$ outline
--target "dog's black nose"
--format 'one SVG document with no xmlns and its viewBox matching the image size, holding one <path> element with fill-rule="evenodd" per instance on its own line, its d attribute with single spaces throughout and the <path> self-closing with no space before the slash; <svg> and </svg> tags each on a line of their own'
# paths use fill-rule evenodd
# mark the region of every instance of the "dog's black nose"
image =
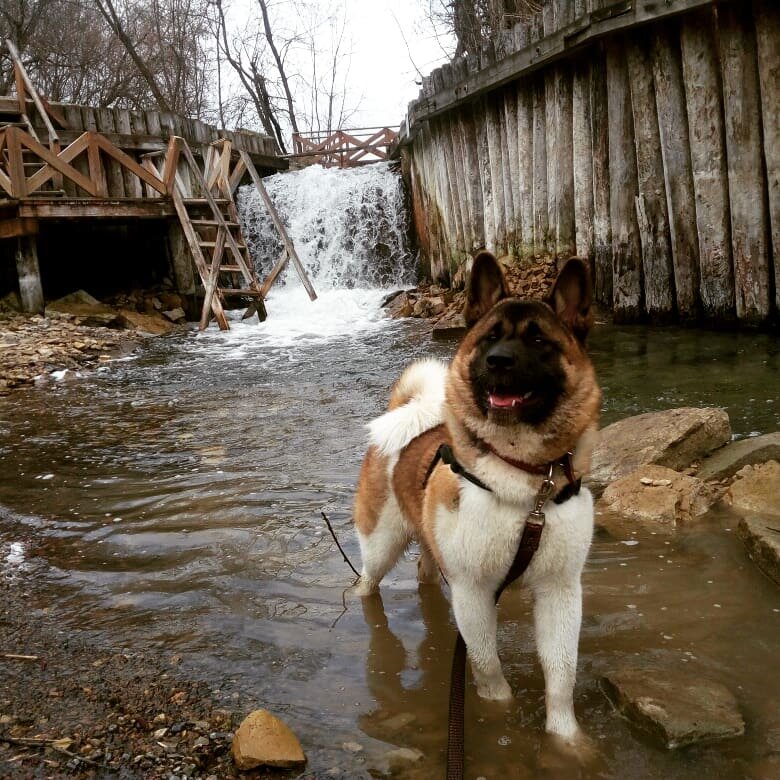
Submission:
<svg viewBox="0 0 780 780">
<path fill-rule="evenodd" d="M 507 370 L 513 368 L 516 362 L 515 356 L 512 350 L 505 345 L 500 344 L 491 348 L 486 355 L 486 362 L 489 368 L 499 370 Z"/>
</svg>

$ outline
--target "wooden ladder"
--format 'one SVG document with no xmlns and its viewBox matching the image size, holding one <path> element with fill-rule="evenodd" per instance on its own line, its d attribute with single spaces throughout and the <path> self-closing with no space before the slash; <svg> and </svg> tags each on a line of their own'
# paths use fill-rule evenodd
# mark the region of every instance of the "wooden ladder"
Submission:
<svg viewBox="0 0 780 780">
<path fill-rule="evenodd" d="M 229 165 L 231 150 L 229 141 L 218 141 L 210 147 L 205 159 L 205 172 L 201 171 L 186 141 L 179 137 L 171 137 L 162 174 L 154 167 L 157 174 L 165 180 L 205 291 L 199 329 L 206 329 L 213 315 L 221 330 L 229 330 L 229 324 L 225 314 L 225 304 L 230 299 L 240 299 L 249 303 L 244 320 L 257 313 L 260 323 L 267 317 L 263 293 L 243 236 L 233 195 L 241 175 L 231 180 Z M 177 166 L 181 159 L 184 163 L 195 186 L 192 190 L 184 185 Z M 221 165 L 223 158 L 227 159 L 227 165 Z M 154 164 L 147 158 L 147 167 Z M 197 198 L 192 196 L 197 190 Z"/>
</svg>

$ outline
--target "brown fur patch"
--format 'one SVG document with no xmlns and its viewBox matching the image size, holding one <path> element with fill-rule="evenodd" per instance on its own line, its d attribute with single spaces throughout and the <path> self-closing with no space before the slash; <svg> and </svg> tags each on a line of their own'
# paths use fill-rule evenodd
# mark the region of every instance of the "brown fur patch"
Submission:
<svg viewBox="0 0 780 780">
<path fill-rule="evenodd" d="M 377 447 L 371 446 L 367 452 L 362 465 L 353 510 L 353 516 L 355 524 L 360 532 L 367 535 L 372 533 L 378 521 L 379 515 L 387 499 L 389 490 L 389 482 L 387 476 L 388 459 L 379 453 Z"/>
</svg>

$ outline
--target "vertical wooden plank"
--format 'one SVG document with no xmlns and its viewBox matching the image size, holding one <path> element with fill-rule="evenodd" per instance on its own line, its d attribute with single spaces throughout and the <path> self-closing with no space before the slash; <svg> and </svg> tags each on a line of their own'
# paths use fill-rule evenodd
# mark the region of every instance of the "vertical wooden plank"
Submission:
<svg viewBox="0 0 780 780">
<path fill-rule="evenodd" d="M 776 310 L 780 311 L 780 86 L 780 57 L 777 50 L 780 45 L 780 5 L 774 0 L 753 0 L 754 16 L 757 44 L 759 80 L 761 91 L 761 103 L 765 167 L 767 179 L 770 231 L 773 262 L 773 272 Z"/>
<path fill-rule="evenodd" d="M 124 180 L 122 172 L 122 167 L 119 162 L 111 158 L 107 158 L 105 164 L 107 191 L 109 196 L 119 198 L 124 197 L 125 193 Z M 116 133 L 115 118 L 113 111 L 107 108 L 98 108 L 96 111 L 97 130 L 103 134 Z"/>
<path fill-rule="evenodd" d="M 6 148 L 8 163 L 9 176 L 11 183 L 14 198 L 25 198 L 27 194 L 26 180 L 23 162 L 22 148 L 19 136 L 19 130 L 15 127 L 8 127 L 6 130 Z"/>
<path fill-rule="evenodd" d="M 719 321 L 732 319 L 735 305 L 734 281 L 731 259 L 730 224 L 723 117 L 717 49 L 715 42 L 713 13 L 708 10 L 687 15 L 681 20 L 680 39 L 695 198 L 700 270 L 700 291 L 702 311 L 706 318 Z"/>
<path fill-rule="evenodd" d="M 77 132 L 81 131 L 82 121 L 81 112 L 79 107 L 71 104 L 66 104 L 62 108 L 66 120 L 70 129 Z M 75 183 L 66 177 L 63 177 L 63 189 L 66 196 L 71 198 L 78 196 L 78 189 Z M 86 162 L 82 167 L 80 158 L 71 162 L 71 165 L 81 172 L 86 174 L 85 166 Z"/>
<path fill-rule="evenodd" d="M 157 137 L 162 137 L 162 130 L 159 112 L 154 110 L 147 110 L 145 113 L 145 122 L 148 134 Z"/>
<path fill-rule="evenodd" d="M 130 114 L 132 134 L 138 136 L 147 135 L 147 129 L 145 113 L 140 110 L 132 110 Z"/>
<path fill-rule="evenodd" d="M 610 183 L 610 218 L 612 233 L 613 285 L 613 309 L 616 322 L 627 322 L 639 320 L 643 312 L 643 287 L 641 257 L 635 204 L 638 193 L 638 187 L 630 90 L 624 44 L 621 40 L 609 40 L 606 47 L 609 136 Z"/>
<path fill-rule="evenodd" d="M 590 71 L 592 56 L 578 58 L 573 65 L 572 104 L 572 134 L 575 241 L 577 256 L 585 258 L 593 258 L 594 228 L 594 200 L 593 177 L 592 130 L 590 100 Z"/>
<path fill-rule="evenodd" d="M 485 247 L 490 251 L 497 252 L 497 246 L 493 184 L 492 179 L 488 139 L 487 112 L 486 98 L 482 97 L 475 105 L 474 114 L 476 127 L 477 149 L 484 218 Z"/>
<path fill-rule="evenodd" d="M 520 254 L 524 257 L 534 252 L 533 186 L 533 95 L 532 82 L 526 79 L 519 82 L 517 93 L 517 137 L 516 141 L 518 152 L 518 176 L 515 192 L 518 205 L 519 225 L 521 240 Z"/>
<path fill-rule="evenodd" d="M 95 131 L 97 130 L 97 122 L 95 109 L 88 106 L 81 106 L 82 126 L 84 130 Z"/>
<path fill-rule="evenodd" d="M 505 136 L 504 147 L 506 152 L 504 161 L 505 177 L 505 193 L 510 229 L 509 253 L 518 256 L 522 243 L 521 220 L 520 212 L 521 208 L 521 202 L 519 188 L 519 162 L 517 112 L 518 97 L 516 84 L 507 84 L 503 90 L 503 99 Z"/>
<path fill-rule="evenodd" d="M 132 127 L 130 117 L 130 113 L 128 109 L 114 109 L 116 132 L 123 135 L 132 135 Z"/>
<path fill-rule="evenodd" d="M 459 248 L 467 254 L 475 250 L 474 233 L 474 221 L 470 206 L 469 181 L 473 174 L 466 166 L 463 142 L 463 134 L 461 126 L 461 110 L 455 110 L 448 114 L 450 137 L 450 142 L 452 146 L 455 166 L 457 187 L 459 191 L 459 200 L 463 230 L 463 245 Z"/>
<path fill-rule="evenodd" d="M 505 255 L 507 250 L 507 236 L 506 213 L 504 191 L 503 158 L 501 140 L 500 117 L 498 102 L 500 98 L 497 94 L 492 93 L 487 95 L 485 100 L 486 110 L 486 115 L 485 119 L 492 188 L 495 234 L 495 251 L 499 257 Z"/>
<path fill-rule="evenodd" d="M 548 206 L 547 152 L 546 95 L 545 82 L 543 78 L 534 76 L 532 84 L 533 114 L 533 184 L 534 252 L 539 253 L 547 251 L 549 235 Z"/>
<path fill-rule="evenodd" d="M 462 135 L 463 149 L 467 186 L 467 191 L 472 228 L 473 243 L 472 251 L 477 250 L 485 246 L 485 219 L 482 187 L 479 173 L 480 167 L 476 132 L 472 106 L 464 106 L 460 112 L 460 124 Z"/>
<path fill-rule="evenodd" d="M 761 116 L 756 44 L 750 9 L 727 3 L 718 9 L 720 53 L 723 87 L 733 264 L 734 268 L 737 318 L 742 321 L 753 324 L 764 322 L 770 314 L 769 276 L 770 266 L 768 239 L 768 217 L 766 207 L 766 178 L 764 174 L 761 135 Z"/>
<path fill-rule="evenodd" d="M 673 270 L 661 147 L 652 70 L 647 33 L 642 30 L 635 32 L 627 46 L 627 65 L 631 93 L 638 180 L 638 199 L 636 203 L 643 268 L 645 312 L 655 321 L 667 321 L 673 318 L 675 300 Z"/>
<path fill-rule="evenodd" d="M 99 147 L 94 142 L 90 141 L 87 152 L 89 169 L 89 178 L 96 186 L 96 190 L 99 197 L 107 197 L 107 185 L 104 166 L 103 166 Z"/>
<path fill-rule="evenodd" d="M 612 257 L 612 237 L 610 217 L 610 172 L 609 149 L 609 120 L 606 73 L 606 62 L 603 48 L 600 44 L 594 51 L 590 76 L 590 94 L 592 133 L 593 186 L 594 291 L 596 300 L 611 307 L 613 302 Z"/>
<path fill-rule="evenodd" d="M 695 320 L 699 312 L 699 249 L 696 228 L 696 209 L 682 68 L 679 50 L 679 26 L 674 22 L 654 26 L 652 59 L 664 176 L 674 272 L 677 314 L 682 320 Z"/>
</svg>

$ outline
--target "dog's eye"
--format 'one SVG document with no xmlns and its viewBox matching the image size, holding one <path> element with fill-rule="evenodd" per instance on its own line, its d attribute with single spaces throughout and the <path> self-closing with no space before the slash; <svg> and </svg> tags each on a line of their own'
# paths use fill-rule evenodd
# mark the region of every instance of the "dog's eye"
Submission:
<svg viewBox="0 0 780 780">
<path fill-rule="evenodd" d="M 496 341 L 501 337 L 501 329 L 499 325 L 495 325 L 489 332 L 486 337 L 486 340 L 491 342 Z"/>
</svg>

